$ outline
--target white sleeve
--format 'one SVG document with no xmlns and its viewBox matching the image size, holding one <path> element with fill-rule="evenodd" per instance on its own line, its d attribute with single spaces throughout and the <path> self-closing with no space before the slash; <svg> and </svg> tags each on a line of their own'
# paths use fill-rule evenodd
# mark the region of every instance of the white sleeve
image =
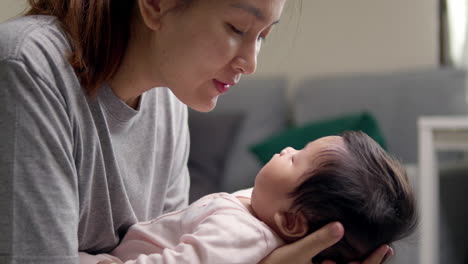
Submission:
<svg viewBox="0 0 468 264">
<path fill-rule="evenodd" d="M 193 233 L 183 235 L 180 239 L 179 243 L 174 249 L 165 248 L 161 254 L 139 255 L 137 259 L 131 260 L 126 260 L 124 264 L 170 264 L 174 263 L 182 264 L 186 263 L 195 264 L 218 263 L 257 263 L 265 257 L 270 252 L 262 224 L 257 220 L 243 212 L 236 210 L 224 210 L 206 217 L 196 228 Z M 133 248 L 132 243 L 138 243 L 133 235 L 131 240 L 124 239 L 117 249 L 113 251 L 117 257 L 125 260 L 126 248 Z M 130 228 L 129 232 L 133 232 Z"/>
<path fill-rule="evenodd" d="M 79 256 L 80 264 L 99 264 L 122 263 L 119 259 L 113 256 L 106 254 L 92 255 L 85 252 L 79 252 Z"/>
</svg>

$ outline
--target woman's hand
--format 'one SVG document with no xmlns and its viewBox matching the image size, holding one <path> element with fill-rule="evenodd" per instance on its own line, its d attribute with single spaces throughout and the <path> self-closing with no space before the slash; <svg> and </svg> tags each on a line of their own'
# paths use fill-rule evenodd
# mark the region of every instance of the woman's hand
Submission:
<svg viewBox="0 0 468 264">
<path fill-rule="evenodd" d="M 311 259 L 322 251 L 336 243 L 344 236 L 344 228 L 340 223 L 336 222 L 326 225 L 315 232 L 291 244 L 288 244 L 275 250 L 258 264 L 281 264 L 286 263 L 309 264 L 311 263 Z M 382 264 L 387 259 L 393 255 L 393 250 L 385 244 L 376 250 L 362 263 L 356 262 L 350 264 Z M 326 261 L 322 264 L 334 264 L 334 261 Z"/>
<path fill-rule="evenodd" d="M 339 222 L 335 222 L 326 225 L 313 233 L 293 243 L 281 247 L 275 250 L 260 262 L 260 264 L 282 264 L 286 263 L 305 264 L 310 264 L 313 257 L 322 251 L 336 243 L 344 236 L 344 228 Z M 374 264 L 374 262 L 370 262 L 362 264 Z"/>
<path fill-rule="evenodd" d="M 382 264 L 386 262 L 394 253 L 393 254 L 393 249 L 391 248 L 387 245 L 382 245 L 377 249 L 363 262 L 362 263 L 358 262 L 353 262 L 349 264 Z M 325 262 L 321 264 L 334 264 L 334 262 L 330 261 L 325 261 Z"/>
</svg>

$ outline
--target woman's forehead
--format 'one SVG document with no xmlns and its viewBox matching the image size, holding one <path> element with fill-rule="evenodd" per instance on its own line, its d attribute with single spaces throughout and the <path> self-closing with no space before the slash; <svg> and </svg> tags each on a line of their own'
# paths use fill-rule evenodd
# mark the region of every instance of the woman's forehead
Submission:
<svg viewBox="0 0 468 264">
<path fill-rule="evenodd" d="M 231 3 L 228 5 L 232 8 L 245 12 L 249 13 L 257 19 L 263 22 L 267 20 L 269 16 L 274 15 L 272 14 L 268 14 L 268 10 L 267 10 L 259 4 L 253 3 L 250 0 L 249 2 L 245 1 L 235 1 Z M 279 18 L 272 23 L 275 24 L 279 22 Z M 274 2 L 270 0 L 269 0 L 267 1 Z M 270 5 L 267 6 L 271 6 L 271 3 Z"/>
<path fill-rule="evenodd" d="M 214 3 L 219 4 L 234 10 L 247 13 L 251 15 L 261 22 L 269 22 L 274 24 L 278 23 L 280 17 L 286 0 L 224 0 L 210 0 L 216 2 Z"/>
</svg>

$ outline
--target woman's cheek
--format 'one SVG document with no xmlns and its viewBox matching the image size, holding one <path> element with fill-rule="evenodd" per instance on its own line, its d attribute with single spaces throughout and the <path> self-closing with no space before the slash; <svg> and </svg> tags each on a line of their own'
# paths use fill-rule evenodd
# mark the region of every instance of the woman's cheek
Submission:
<svg viewBox="0 0 468 264">
<path fill-rule="evenodd" d="M 231 59 L 235 57 L 241 45 L 241 43 L 239 39 L 234 37 L 226 37 L 219 46 L 220 57 L 226 57 L 227 59 Z"/>
</svg>

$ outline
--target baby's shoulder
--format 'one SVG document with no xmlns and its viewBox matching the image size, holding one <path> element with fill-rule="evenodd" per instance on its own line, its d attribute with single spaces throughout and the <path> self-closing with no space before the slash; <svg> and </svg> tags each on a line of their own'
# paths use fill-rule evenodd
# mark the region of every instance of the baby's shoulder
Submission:
<svg viewBox="0 0 468 264">
<path fill-rule="evenodd" d="M 218 213 L 221 211 L 225 211 L 232 210 L 239 211 L 242 213 L 249 213 L 249 211 L 245 209 L 241 202 L 237 197 L 232 194 L 222 192 L 218 193 L 215 193 L 207 195 L 192 203 L 189 208 L 193 210 L 204 210 L 208 211 L 212 214 L 213 213 Z"/>
</svg>

